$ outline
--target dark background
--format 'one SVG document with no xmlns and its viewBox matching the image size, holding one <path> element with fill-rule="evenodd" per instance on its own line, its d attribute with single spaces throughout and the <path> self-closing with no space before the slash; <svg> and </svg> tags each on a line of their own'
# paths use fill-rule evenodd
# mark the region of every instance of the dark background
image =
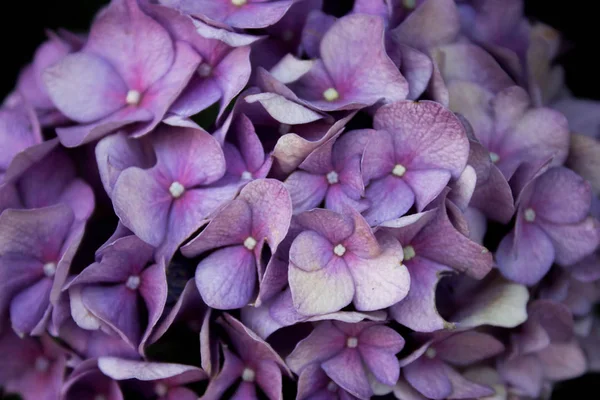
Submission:
<svg viewBox="0 0 600 400">
<path fill-rule="evenodd" d="M 95 12 L 109 0 L 40 0 L 34 1 L 19 0 L 15 1 L 3 1 L 0 11 L 1 68 L 2 78 L 0 82 L 0 98 L 4 97 L 12 88 L 20 67 L 29 62 L 37 45 L 45 39 L 45 29 L 55 29 L 62 27 L 75 31 L 86 31 Z M 600 24 L 595 1 L 583 1 L 525 0 L 526 12 L 532 19 L 540 20 L 562 31 L 570 47 L 558 61 L 565 66 L 567 83 L 577 96 L 600 99 L 600 59 L 597 55 L 600 37 L 598 29 Z M 343 4 L 350 0 L 336 0 Z"/>
<path fill-rule="evenodd" d="M 4 1 L 0 10 L 0 73 L 0 99 L 10 92 L 21 67 L 30 61 L 38 44 L 45 40 L 45 29 L 56 29 L 62 27 L 74 31 L 85 31 L 97 10 L 109 1 L 101 0 L 40 0 L 34 1 L 19 0 L 15 1 Z M 599 22 L 595 1 L 577 1 L 525 0 L 526 14 L 532 19 L 542 21 L 560 30 L 569 44 L 565 52 L 557 61 L 565 67 L 567 83 L 576 96 L 600 99 L 600 58 L 597 53 L 600 48 Z M 560 384 L 556 387 L 552 400 L 569 399 L 600 399 L 600 375 L 594 374 Z M 343 3 L 349 0 L 338 0 Z"/>
</svg>

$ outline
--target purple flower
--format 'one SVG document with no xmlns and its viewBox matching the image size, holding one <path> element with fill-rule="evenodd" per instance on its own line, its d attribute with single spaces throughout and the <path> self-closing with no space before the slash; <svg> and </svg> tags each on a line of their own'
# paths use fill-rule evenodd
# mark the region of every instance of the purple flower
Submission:
<svg viewBox="0 0 600 400">
<path fill-rule="evenodd" d="M 0 292 L 0 322 L 4 323 L 9 316 L 14 331 L 20 335 L 29 334 L 40 335 L 44 331 L 52 309 L 57 303 L 64 283 L 67 277 L 71 262 L 83 236 L 83 224 L 77 222 L 70 208 L 65 203 L 31 210 L 6 210 L 0 214 L 0 281 L 2 285 Z"/>
<path fill-rule="evenodd" d="M 455 82 L 449 86 L 451 109 L 465 116 L 470 123 L 477 139 L 490 153 L 490 158 L 507 179 L 511 178 L 519 166 L 526 163 L 538 167 L 545 163 L 548 159 L 552 159 L 552 165 L 561 165 L 566 160 L 569 144 L 569 134 L 567 121 L 561 113 L 545 108 L 532 109 L 527 93 L 519 87 L 513 86 L 503 90 L 496 95 L 474 84 L 462 82 Z"/>
<path fill-rule="evenodd" d="M 596 249 L 600 239 L 600 232 L 597 221 L 593 217 L 588 217 L 591 199 L 590 185 L 575 173 L 565 167 L 556 167 L 550 169 L 529 183 L 523 190 L 520 197 L 515 227 L 501 242 L 496 254 L 498 266 L 503 275 L 512 280 L 529 285 L 535 284 L 547 273 L 553 262 L 566 266 L 576 263 Z"/>
<path fill-rule="evenodd" d="M 569 156 L 565 165 L 568 167 L 588 181 L 589 181 L 594 193 L 597 198 L 600 193 L 600 169 L 597 165 L 600 159 L 600 140 L 575 133 L 571 133 L 570 140 Z"/>
<path fill-rule="evenodd" d="M 76 220 L 83 221 L 88 220 L 95 208 L 94 194 L 91 187 L 81 179 L 76 176 L 76 167 L 64 150 L 58 148 L 52 150 L 36 163 L 31 166 L 12 184 L 7 184 L 0 189 L 0 193 L 5 193 L 5 200 L 0 200 L 0 212 L 6 208 L 29 209 L 46 207 L 62 203 L 69 205 L 73 212 Z"/>
<path fill-rule="evenodd" d="M 95 157 L 97 162 L 99 174 L 106 193 L 111 197 L 114 187 L 121 172 L 130 167 L 138 167 L 144 169 L 151 168 L 156 162 L 156 158 L 152 146 L 152 139 L 148 136 L 137 139 L 130 138 L 125 133 L 121 132 L 116 134 L 110 135 L 100 140 L 95 147 Z"/>
<path fill-rule="evenodd" d="M 487 218 L 507 224 L 515 214 L 515 206 L 512 190 L 506 178 L 496 164 L 492 161 L 492 157 L 497 160 L 482 144 L 474 139 L 470 139 L 470 151 L 468 163 L 468 167 L 465 171 L 465 173 L 470 166 L 473 170 L 475 176 L 466 176 L 467 181 L 463 181 L 465 188 L 471 189 L 470 196 L 462 205 L 468 205 L 468 207 L 481 215 L 483 219 Z M 454 187 L 449 196 L 456 202 L 455 196 L 457 187 Z M 469 133 L 472 133 L 471 125 L 464 121 Z M 458 180 L 456 184 L 460 183 L 461 179 Z M 470 137 L 474 137 L 473 133 Z M 464 174 L 461 178 L 465 178 Z"/>
<path fill-rule="evenodd" d="M 283 133 L 276 143 L 273 150 L 274 165 L 273 169 L 283 175 L 287 175 L 293 171 L 307 158 L 310 153 L 343 130 L 346 123 L 354 116 L 350 114 L 332 124 L 326 122 L 320 121 L 292 127 L 284 123 L 277 124 Z"/>
<path fill-rule="evenodd" d="M 57 144 L 57 140 L 43 141 L 39 122 L 31 109 L 24 105 L 20 105 L 14 108 L 0 107 L 0 146 L 2 150 L 0 153 L 0 187 L 6 183 L 16 180 L 21 174 L 55 148 Z"/>
<path fill-rule="evenodd" d="M 252 64 L 254 71 L 258 67 L 262 67 L 268 70 L 278 63 L 282 58 L 288 54 L 296 56 L 301 56 L 302 51 L 306 52 L 308 56 L 312 58 L 313 56 L 304 45 L 304 35 L 313 15 L 319 14 L 323 4 L 323 0 L 303 0 L 295 2 L 281 20 L 266 29 L 268 36 L 253 45 L 251 57 Z"/>
<path fill-rule="evenodd" d="M 68 378 L 62 389 L 62 399 L 67 400 L 92 399 L 121 400 L 125 399 L 117 382 L 103 374 L 98 368 L 96 359 L 88 359 L 77 365 Z"/>
<path fill-rule="evenodd" d="M 157 22 L 141 11 L 136 0 L 115 0 L 101 13 L 92 26 L 88 42 L 80 52 L 68 55 L 44 71 L 44 81 L 50 98 L 62 113 L 79 124 L 72 127 L 58 128 L 57 133 L 63 145 L 73 147 L 89 142 L 122 128 L 134 136 L 141 136 L 152 130 L 162 119 L 171 105 L 185 87 L 200 62 L 200 58 L 186 42 L 173 41 L 166 30 Z"/>
<path fill-rule="evenodd" d="M 477 398 L 490 396 L 495 393 L 490 387 L 470 381 L 464 377 L 453 367 L 465 367 L 497 355 L 504 351 L 504 346 L 499 340 L 488 334 L 475 331 L 467 331 L 454 334 L 442 333 L 423 345 L 410 355 L 400 361 L 404 378 L 410 385 L 427 398 L 432 399 L 459 398 Z"/>
<path fill-rule="evenodd" d="M 600 135 L 600 121 L 597 117 L 600 103 L 596 101 L 576 98 L 572 96 L 565 96 L 551 104 L 552 107 L 563 114 L 568 119 L 571 132 L 580 133 L 597 139 Z"/>
<path fill-rule="evenodd" d="M 371 203 L 371 207 L 363 214 L 372 226 L 402 216 L 416 203 L 418 212 L 422 210 L 439 195 L 452 178 L 457 179 L 465 168 L 469 151 L 469 143 L 463 126 L 453 113 L 437 103 L 426 101 L 419 102 L 404 101 L 381 107 L 374 117 L 375 133 L 371 135 L 364 153 L 362 163 L 362 174 L 366 189 L 366 197 Z"/>
<path fill-rule="evenodd" d="M 476 84 L 492 92 L 497 93 L 509 87 L 514 86 L 514 82 L 493 57 L 479 46 L 467 42 L 444 45 L 434 49 L 430 52 L 434 62 L 434 71 L 430 85 L 429 91 L 433 99 L 445 105 L 450 103 L 448 85 L 454 81 L 464 81 Z"/>
<path fill-rule="evenodd" d="M 0 350 L 5 358 L 0 364 L 0 385 L 3 389 L 3 393 L 18 393 L 23 400 L 54 400 L 59 398 L 63 384 L 67 361 L 67 352 L 61 348 L 48 336 L 42 336 L 39 340 L 32 338 L 21 339 L 10 330 L 5 330 L 0 336 Z"/>
<path fill-rule="evenodd" d="M 111 357 L 102 357 L 98 359 L 98 368 L 107 376 L 118 381 L 134 379 L 143 382 L 148 382 L 147 392 L 147 396 L 156 398 L 158 400 L 173 400 L 177 399 L 186 400 L 197 400 L 198 396 L 191 390 L 183 385 L 205 379 L 207 376 L 205 372 L 197 367 L 179 364 L 164 363 L 137 361 L 122 359 Z"/>
<path fill-rule="evenodd" d="M 305 25 L 302 31 L 302 40 L 301 45 L 302 49 L 307 56 L 312 59 L 320 58 L 320 44 L 324 35 L 335 23 L 338 19 L 331 15 L 325 13 L 319 10 L 314 10 L 307 16 Z"/>
<path fill-rule="evenodd" d="M 311 400 L 315 399 L 330 400 L 353 400 L 358 398 L 351 394 L 329 378 L 320 365 L 316 364 L 306 366 L 299 375 L 298 382 L 298 389 L 297 400 Z"/>
<path fill-rule="evenodd" d="M 187 14 L 221 27 L 244 28 L 264 28 L 274 24 L 281 19 L 296 0 L 182 0 L 159 0 L 162 4 L 179 10 L 183 13 Z"/>
<path fill-rule="evenodd" d="M 384 224 L 383 230 L 400 241 L 404 253 L 403 262 L 409 272 L 411 280 L 410 288 L 407 297 L 391 307 L 391 314 L 400 323 L 418 331 L 428 332 L 446 328 L 450 325 L 439 314 L 436 307 L 436 288 L 439 281 L 443 276 L 454 270 L 462 272 L 478 279 L 483 278 L 493 267 L 493 255 L 484 247 L 472 241 L 455 227 L 449 218 L 446 207 L 443 203 L 436 209 L 409 216 Z"/>
<path fill-rule="evenodd" d="M 115 210 L 122 223 L 136 234 L 141 239 L 155 247 L 159 247 L 158 251 L 169 259 L 180 244 L 205 223 L 209 216 L 235 195 L 237 187 L 232 185 L 218 186 L 214 185 L 225 173 L 225 157 L 217 141 L 203 130 L 162 125 L 153 135 L 153 146 L 157 161 L 153 168 L 143 170 L 137 167 L 131 167 L 124 170 L 116 181 L 112 194 Z"/>
<path fill-rule="evenodd" d="M 418 0 L 413 2 L 416 8 L 406 18 L 402 23 L 390 31 L 390 36 L 392 41 L 410 46 L 417 49 L 427 49 L 453 42 L 460 32 L 460 23 L 458 10 L 454 1 L 450 0 L 428 0 L 422 1 Z"/>
<path fill-rule="evenodd" d="M 584 282 L 594 282 L 600 280 L 600 252 L 596 251 L 575 264 L 565 268 L 570 274 L 574 278 L 579 281 Z"/>
<path fill-rule="evenodd" d="M 503 378 L 514 390 L 527 396 L 539 397 L 545 380 L 561 380 L 573 378 L 584 373 L 586 369 L 586 362 L 585 357 L 580 347 L 574 339 L 574 324 L 572 315 L 566 306 L 546 300 L 538 300 L 531 303 L 528 308 L 529 318 L 511 338 L 512 351 L 498 362 L 498 370 Z"/>
<path fill-rule="evenodd" d="M 540 294 L 541 299 L 549 299 L 564 304 L 570 309 L 574 316 L 581 317 L 585 317 L 591 313 L 595 304 L 600 300 L 600 280 L 590 281 L 581 278 L 576 274 L 572 274 L 563 270 L 558 276 L 551 276 L 544 286 Z"/>
<path fill-rule="evenodd" d="M 526 81 L 526 77 L 520 76 L 525 72 L 523 66 L 533 69 L 530 65 L 532 58 L 528 51 L 536 47 L 530 41 L 532 27 L 530 22 L 524 17 L 523 2 L 519 0 L 509 0 L 502 3 L 488 0 L 482 1 L 469 1 L 458 5 L 463 33 L 474 41 L 480 43 L 507 68 L 522 80 Z"/>
<path fill-rule="evenodd" d="M 307 338 L 298 343 L 294 350 L 286 360 L 291 369 L 298 375 L 311 374 L 320 372 L 306 369 L 318 367 L 336 384 L 354 396 L 363 399 L 370 398 L 373 394 L 368 378 L 372 374 L 377 381 L 392 386 L 396 383 L 399 377 L 400 367 L 396 355 L 404 346 L 404 339 L 394 330 L 379 323 L 365 322 L 351 324 L 340 322 L 325 321 L 318 324 Z"/>
<path fill-rule="evenodd" d="M 586 372 L 586 363 L 585 356 L 581 348 L 575 340 L 565 343 L 561 343 L 551 344 L 535 355 L 527 355 L 511 357 L 501 361 L 498 367 L 500 373 L 504 380 L 514 387 L 516 391 L 531 397 L 537 397 L 542 391 L 544 383 L 548 381 L 558 381 L 572 379 L 582 375 Z"/>
<path fill-rule="evenodd" d="M 256 398 L 256 392 L 260 389 L 269 400 L 282 399 L 282 370 L 286 375 L 292 376 L 284 362 L 268 343 L 259 338 L 256 334 L 247 328 L 240 322 L 228 314 L 224 314 L 224 318 L 219 321 L 226 332 L 233 346 L 223 346 L 224 363 L 219 373 L 211 380 L 203 398 L 211 399 L 221 398 L 224 392 L 234 385 L 238 385 L 232 398 Z"/>
<path fill-rule="evenodd" d="M 250 58 L 250 46 L 232 47 L 219 40 L 204 37 L 197 31 L 191 18 L 185 16 L 174 10 L 161 6 L 149 6 L 148 10 L 153 17 L 165 27 L 176 41 L 181 41 L 190 45 L 201 58 L 200 63 L 185 89 L 170 108 L 168 112 L 183 117 L 189 117 L 209 107 L 215 102 L 219 101 L 221 115 L 233 98 L 239 94 L 248 82 L 251 73 Z"/>
<path fill-rule="evenodd" d="M 294 239 L 290 249 L 288 278 L 294 306 L 300 314 L 309 315 L 331 313 L 342 309 L 352 302 L 358 311 L 371 311 L 388 307 L 403 299 L 407 294 L 410 283 L 408 271 L 402 263 L 403 257 L 402 248 L 396 239 L 386 236 L 375 237 L 365 220 L 357 213 L 350 210 L 345 215 L 322 209 L 313 209 L 297 216 L 297 221 L 305 230 Z"/>
<path fill-rule="evenodd" d="M 226 141 L 222 145 L 225 156 L 227 167 L 227 171 L 226 176 L 242 184 L 254 179 L 258 179 L 265 178 L 269 172 L 273 163 L 273 159 L 270 154 L 266 154 L 263 146 L 252 122 L 245 114 L 241 114 L 233 119 L 233 113 L 221 129 L 223 130 Z"/>
<path fill-rule="evenodd" d="M 535 300 L 529 303 L 527 311 L 528 317 L 527 321 L 519 327 L 517 331 L 511 334 L 511 344 L 519 354 L 526 354 L 535 353 L 543 349 L 551 343 L 564 342 L 570 341 L 574 336 L 574 326 L 573 315 L 567 306 L 550 300 Z"/>
<path fill-rule="evenodd" d="M 597 317 L 591 316 L 584 320 L 585 324 L 587 327 L 586 331 L 580 334 L 579 342 L 586 356 L 588 363 L 588 372 L 598 372 L 600 369 L 600 326 Z"/>
<path fill-rule="evenodd" d="M 62 321 L 60 328 L 54 333 L 81 357 L 90 359 L 104 356 L 125 357 L 129 359 L 141 358 L 137 348 L 124 340 L 115 332 L 111 330 L 108 326 L 104 326 L 100 329 L 90 330 L 79 327 L 71 317 L 71 313 L 70 302 L 65 309 L 68 319 Z M 53 318 L 55 317 L 56 311 L 54 311 Z"/>
<path fill-rule="evenodd" d="M 288 192 L 280 182 L 271 179 L 254 181 L 245 186 L 238 197 L 221 210 L 203 231 L 182 248 L 182 253 L 189 258 L 213 249 L 218 249 L 200 262 L 196 270 L 196 284 L 203 299 L 210 307 L 221 309 L 232 309 L 244 307 L 255 298 L 257 283 L 262 277 L 265 268 L 261 260 L 264 244 L 268 245 L 272 253 L 275 253 L 280 242 L 284 239 L 290 223 L 292 211 L 291 202 Z"/>
<path fill-rule="evenodd" d="M 368 130 L 360 130 L 347 133 L 341 137 L 337 136 L 330 139 L 312 152 L 299 166 L 299 170 L 291 174 L 284 183 L 290 192 L 295 213 L 309 210 L 320 205 L 324 199 L 326 208 L 342 213 L 348 206 L 363 212 L 368 206 L 362 198 L 364 194 L 364 186 L 362 181 L 360 165 L 365 146 L 371 135 L 372 131 Z"/>
<path fill-rule="evenodd" d="M 103 250 L 98 256 L 98 261 L 90 265 L 71 281 L 68 286 L 70 297 L 71 312 L 74 320 L 81 327 L 89 330 L 100 329 L 105 324 L 133 347 L 139 346 L 139 351 L 143 354 L 144 346 L 153 328 L 162 314 L 167 296 L 167 285 L 164 264 L 158 263 L 149 265 L 153 258 L 153 248 L 134 236 L 129 236 L 118 240 Z M 147 314 L 147 322 L 141 315 Z"/>
<path fill-rule="evenodd" d="M 282 292 L 266 301 L 259 306 L 249 307 L 242 308 L 242 320 L 248 327 L 252 329 L 263 338 L 267 338 L 277 330 L 303 322 L 312 322 L 328 320 L 339 321 L 347 323 L 355 323 L 363 321 L 375 321 L 379 322 L 387 320 L 387 313 L 382 310 L 368 312 L 346 311 L 340 311 L 318 315 L 304 315 L 299 313 L 294 306 L 291 292 L 288 287 Z"/>
<path fill-rule="evenodd" d="M 287 60 L 286 64 L 275 66 L 272 75 L 263 70 L 258 73 L 262 81 L 261 87 L 264 91 L 274 93 L 288 100 L 319 111 L 353 110 L 370 106 L 380 101 L 387 103 L 404 99 L 408 93 L 407 82 L 387 55 L 384 46 L 384 27 L 381 18 L 365 15 L 349 15 L 337 21 L 325 34 L 320 44 L 320 59 L 315 61 Z"/>
<path fill-rule="evenodd" d="M 58 33 L 47 31 L 48 40 L 39 46 L 35 53 L 32 63 L 25 67 L 20 73 L 14 93 L 7 98 L 6 104 L 25 102 L 33 107 L 43 126 L 54 125 L 66 122 L 67 119 L 58 111 L 50 98 L 43 82 L 43 73 L 45 69 L 60 61 L 67 55 L 80 49 L 83 45 L 85 39 L 60 29 Z"/>
</svg>

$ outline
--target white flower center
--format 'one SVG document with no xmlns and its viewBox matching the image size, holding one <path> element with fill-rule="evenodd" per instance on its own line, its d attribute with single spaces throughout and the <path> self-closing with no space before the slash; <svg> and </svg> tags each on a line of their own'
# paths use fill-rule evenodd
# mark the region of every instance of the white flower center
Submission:
<svg viewBox="0 0 600 400">
<path fill-rule="evenodd" d="M 324 99 L 330 102 L 337 100 L 340 97 L 338 91 L 334 88 L 329 88 L 323 92 L 323 95 Z"/>
<path fill-rule="evenodd" d="M 94 400 L 107 400 L 106 396 L 102 395 L 103 394 L 99 394 L 94 397 Z"/>
<path fill-rule="evenodd" d="M 135 275 L 131 275 L 133 276 L 129 276 L 126 282 L 127 289 L 128 288 L 132 290 L 137 290 L 139 286 L 141 281 L 139 276 Z"/>
<path fill-rule="evenodd" d="M 404 261 L 408 261 L 416 256 L 415 248 L 409 245 L 403 248 Z"/>
<path fill-rule="evenodd" d="M 182 196 L 185 191 L 185 190 L 184 186 L 180 183 L 176 181 L 170 185 L 169 190 L 169 191 L 173 198 L 178 198 Z"/>
<path fill-rule="evenodd" d="M 252 173 L 248 171 L 244 171 L 241 175 L 241 179 L 247 180 L 251 180 L 253 178 Z"/>
<path fill-rule="evenodd" d="M 494 152 L 490 152 L 490 156 L 489 154 L 491 160 L 494 164 L 498 162 L 500 158 L 498 154 Z"/>
<path fill-rule="evenodd" d="M 350 337 L 347 339 L 347 343 L 346 343 L 348 348 L 356 348 L 358 345 L 358 339 L 355 337 Z"/>
<path fill-rule="evenodd" d="M 197 72 L 200 77 L 205 78 L 209 77 L 212 73 L 212 68 L 209 64 L 205 63 L 203 63 L 199 65 L 197 69 Z"/>
<path fill-rule="evenodd" d="M 340 257 L 341 257 L 345 254 L 346 250 L 346 249 L 342 244 L 338 244 L 333 250 L 334 254 L 335 254 Z"/>
<path fill-rule="evenodd" d="M 432 359 L 436 357 L 437 353 L 437 352 L 433 347 L 432 349 L 431 347 L 426 350 L 425 354 L 427 358 Z"/>
<path fill-rule="evenodd" d="M 335 171 L 330 171 L 326 176 L 327 180 L 331 185 L 335 184 L 339 182 L 339 176 L 337 172 Z"/>
<path fill-rule="evenodd" d="M 35 369 L 39 372 L 45 372 L 48 370 L 50 363 L 48 359 L 42 356 L 39 357 L 35 359 Z"/>
<path fill-rule="evenodd" d="M 157 383 L 155 386 L 155 394 L 156 392 L 157 396 L 162 397 L 166 395 L 168 391 L 168 387 L 163 383 Z"/>
<path fill-rule="evenodd" d="M 403 0 L 403 4 L 406 9 L 414 9 L 416 6 L 416 0 Z"/>
<path fill-rule="evenodd" d="M 535 221 L 536 217 L 536 215 L 535 211 L 531 208 L 527 208 L 524 213 L 524 217 L 526 221 L 531 222 Z"/>
<path fill-rule="evenodd" d="M 290 30 L 285 30 L 282 34 L 281 36 L 282 40 L 287 42 L 291 41 L 294 37 L 294 32 Z"/>
<path fill-rule="evenodd" d="M 331 392 L 336 392 L 338 390 L 338 386 L 335 382 L 331 381 L 330 381 L 327 386 L 327 390 Z"/>
<path fill-rule="evenodd" d="M 231 0 L 232 4 L 239 7 L 245 5 L 247 2 L 247 0 Z"/>
<path fill-rule="evenodd" d="M 246 248 L 251 251 L 256 247 L 257 243 L 256 239 L 255 239 L 251 236 L 250 236 L 245 239 L 243 244 L 245 248 Z"/>
<path fill-rule="evenodd" d="M 392 172 L 392 174 L 398 177 L 402 177 L 406 172 L 406 168 L 402 165 L 400 164 L 396 164 L 393 169 Z"/>
<path fill-rule="evenodd" d="M 243 371 L 242 376 L 242 380 L 246 382 L 254 382 L 255 378 L 255 372 L 253 369 L 246 367 Z"/>
<path fill-rule="evenodd" d="M 49 263 L 45 263 L 43 267 L 44 274 L 48 277 L 52 277 L 55 275 L 57 266 L 56 263 L 52 262 L 47 262 Z"/>
<path fill-rule="evenodd" d="M 141 98 L 141 94 L 139 91 L 135 90 L 129 90 L 126 96 L 126 103 L 131 106 L 137 106 L 140 102 Z"/>
<path fill-rule="evenodd" d="M 291 126 L 288 124 L 283 124 L 283 123 L 279 125 L 279 129 L 278 130 L 280 134 L 280 135 L 284 135 L 290 132 Z"/>
</svg>

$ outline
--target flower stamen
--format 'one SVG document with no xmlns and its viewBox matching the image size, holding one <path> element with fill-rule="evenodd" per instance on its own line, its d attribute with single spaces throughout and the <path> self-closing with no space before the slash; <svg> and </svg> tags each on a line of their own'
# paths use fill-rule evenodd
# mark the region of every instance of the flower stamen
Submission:
<svg viewBox="0 0 600 400">
<path fill-rule="evenodd" d="M 417 255 L 413 246 L 408 245 L 403 248 L 404 261 L 408 261 L 415 257 Z"/>
<path fill-rule="evenodd" d="M 185 190 L 184 186 L 180 183 L 176 181 L 170 185 L 169 190 L 170 193 L 172 197 L 176 199 L 182 196 L 185 191 Z"/>
<path fill-rule="evenodd" d="M 332 102 L 340 98 L 339 92 L 334 88 L 332 87 L 324 91 L 323 94 L 324 99 L 330 102 Z"/>
<path fill-rule="evenodd" d="M 241 179 L 245 180 L 249 180 L 253 179 L 252 173 L 248 171 L 244 171 L 241 175 Z"/>
<path fill-rule="evenodd" d="M 431 347 L 426 350 L 425 354 L 427 358 L 432 359 L 436 357 L 437 353 L 437 352 L 433 347 L 432 349 Z"/>
<path fill-rule="evenodd" d="M 333 250 L 334 254 L 340 257 L 341 257 L 345 254 L 346 250 L 346 249 L 342 244 L 338 244 Z"/>
<path fill-rule="evenodd" d="M 56 263 L 52 262 L 47 262 L 49 263 L 45 263 L 43 267 L 44 274 L 48 277 L 52 277 L 55 275 L 57 266 Z"/>
<path fill-rule="evenodd" d="M 138 106 L 141 100 L 141 94 L 139 91 L 135 90 L 129 90 L 126 96 L 126 103 L 131 106 Z"/>
<path fill-rule="evenodd" d="M 337 172 L 335 171 L 330 171 L 326 176 L 328 183 L 331 185 L 335 184 L 339 182 L 339 176 Z"/>
<path fill-rule="evenodd" d="M 255 378 L 256 375 L 254 370 L 250 368 L 246 367 L 243 371 L 242 376 L 242 380 L 246 382 L 254 382 Z"/>
<path fill-rule="evenodd" d="M 526 221 L 530 222 L 534 222 L 536 218 L 536 214 L 534 210 L 531 208 L 527 208 L 524 213 L 524 217 Z"/>
<path fill-rule="evenodd" d="M 257 241 L 251 236 L 250 236 L 245 239 L 243 244 L 245 248 L 251 251 L 253 251 L 257 244 Z"/>
<path fill-rule="evenodd" d="M 393 169 L 392 172 L 393 175 L 398 177 L 402 177 L 406 172 L 406 168 L 402 165 L 400 164 L 396 164 Z"/>
<path fill-rule="evenodd" d="M 126 282 L 126 287 L 130 289 L 131 290 L 136 290 L 138 289 L 141 282 L 141 280 L 139 276 L 135 275 L 130 275 L 132 276 L 129 276 Z"/>
<path fill-rule="evenodd" d="M 349 337 L 347 340 L 346 344 L 348 348 L 356 348 L 358 345 L 358 339 L 355 337 Z"/>
</svg>

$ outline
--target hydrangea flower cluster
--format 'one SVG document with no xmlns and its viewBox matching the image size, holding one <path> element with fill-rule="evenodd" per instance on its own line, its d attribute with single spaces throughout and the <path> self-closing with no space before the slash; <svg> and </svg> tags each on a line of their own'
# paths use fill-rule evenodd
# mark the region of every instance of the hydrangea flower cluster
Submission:
<svg viewBox="0 0 600 400">
<path fill-rule="evenodd" d="M 442 399 L 535 399 L 547 397 L 555 383 L 600 369 L 600 320 L 592 311 L 600 296 L 600 104 L 573 97 L 563 85 L 561 69 L 552 63 L 560 48 L 560 36 L 550 27 L 524 19 L 522 0 L 356 0 L 352 2 L 313 0 L 112 0 L 95 18 L 88 34 L 50 33 L 0 108 L 0 393 L 17 393 L 25 400 L 216 399 L 367 399 L 380 396 L 405 400 Z"/>
</svg>

